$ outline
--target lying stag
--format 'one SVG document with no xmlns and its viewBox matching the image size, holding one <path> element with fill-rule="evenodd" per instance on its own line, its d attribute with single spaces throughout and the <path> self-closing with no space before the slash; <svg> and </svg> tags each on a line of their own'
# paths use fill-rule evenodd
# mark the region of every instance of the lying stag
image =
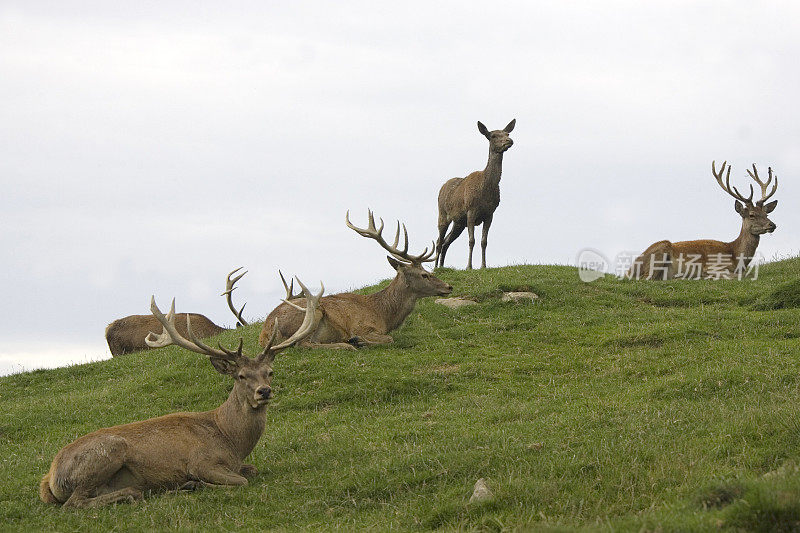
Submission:
<svg viewBox="0 0 800 533">
<path fill-rule="evenodd" d="M 499 182 L 501 178 L 503 154 L 514 144 L 508 135 L 515 127 L 515 118 L 502 130 L 489 131 L 482 123 L 478 121 L 478 130 L 490 141 L 490 150 L 487 164 L 484 170 L 473 172 L 464 178 L 452 178 L 441 187 L 438 198 L 438 228 L 439 234 L 436 246 L 437 254 L 435 265 L 443 267 L 446 253 L 450 245 L 467 227 L 469 239 L 469 251 L 467 269 L 472 269 L 472 254 L 475 242 L 474 227 L 483 223 L 481 246 L 482 254 L 481 269 L 486 267 L 486 250 L 488 234 L 493 218 L 493 214 L 500 202 Z M 453 225 L 449 233 L 444 236 L 451 221 Z"/>
<path fill-rule="evenodd" d="M 417 300 L 422 297 L 448 295 L 453 287 L 423 269 L 422 264 L 431 260 L 434 251 L 426 248 L 420 255 L 409 255 L 408 250 L 408 234 L 403 224 L 405 244 L 402 250 L 397 247 L 400 237 L 400 224 L 398 223 L 394 244 L 390 245 L 382 238 L 383 221 L 377 230 L 373 214 L 370 210 L 368 227 L 364 229 L 353 226 L 349 220 L 349 211 L 346 216 L 346 225 L 360 235 L 374 240 L 390 254 L 387 261 L 398 272 L 387 288 L 369 295 L 344 293 L 326 296 L 320 300 L 319 306 L 321 315 L 317 329 L 302 342 L 301 346 L 326 348 L 353 349 L 366 345 L 387 344 L 394 341 L 388 333 L 401 325 L 414 308 Z M 304 305 L 302 299 L 291 300 L 291 290 L 287 288 L 287 300 L 272 311 L 266 318 L 258 341 L 262 346 L 278 331 L 278 338 L 287 338 L 298 326 L 303 316 L 295 307 Z"/>
<path fill-rule="evenodd" d="M 108 325 L 105 331 L 105 336 L 112 356 L 123 355 L 137 351 L 150 349 L 145 340 L 149 332 L 158 329 L 160 325 L 157 319 L 152 315 L 131 315 L 114 321 Z M 206 338 L 220 334 L 228 329 L 217 325 L 204 315 L 193 313 L 180 313 L 175 316 L 177 320 L 177 331 L 185 337 L 187 333 L 185 325 L 190 317 L 195 334 L 200 338 Z M 238 320 L 237 325 L 248 325 L 242 317 L 243 306 L 239 311 L 234 307 L 230 297 L 235 284 L 246 272 L 238 275 L 231 280 L 231 276 L 238 271 L 241 267 L 228 274 L 226 282 L 226 290 L 223 294 L 226 298 L 229 307 Z"/>
<path fill-rule="evenodd" d="M 735 199 L 735 209 L 742 219 L 740 234 L 736 239 L 730 242 L 711 240 L 698 240 L 677 242 L 663 241 L 656 242 L 649 247 L 636 259 L 628 273 L 628 278 L 662 279 L 685 278 L 729 278 L 742 275 L 752 260 L 762 234 L 774 232 L 776 225 L 766 216 L 775 209 L 778 200 L 764 203 L 776 193 L 778 181 L 771 168 L 768 169 L 768 178 L 766 183 L 759 178 L 755 163 L 752 171 L 746 170 L 749 175 L 761 188 L 761 199 L 753 203 L 754 185 L 750 184 L 750 195 L 746 199 L 736 188 L 730 185 L 730 177 L 731 167 L 724 161 L 718 173 L 712 160 L 712 172 L 717 182 L 723 190 Z M 723 175 L 727 164 L 727 173 L 723 184 Z M 767 191 L 774 178 L 774 184 L 771 191 Z"/>
<path fill-rule="evenodd" d="M 77 507 L 90 507 L 143 498 L 143 491 L 198 488 L 202 486 L 221 487 L 247 485 L 247 477 L 257 473 L 256 467 L 242 462 L 253 449 L 263 433 L 266 419 L 266 405 L 271 396 L 272 362 L 278 352 L 300 341 L 316 330 L 320 293 L 312 296 L 304 286 L 305 314 L 301 325 L 286 341 L 274 345 L 274 336 L 261 353 L 254 358 L 242 354 L 242 340 L 235 351 L 207 346 L 193 333 L 189 319 L 186 325 L 188 340 L 176 330 L 174 312 L 168 320 L 151 299 L 151 311 L 163 328 L 162 335 L 149 334 L 147 343 L 154 348 L 173 344 L 206 355 L 216 370 L 235 379 L 234 387 L 224 403 L 212 411 L 175 413 L 142 421 L 102 429 L 81 437 L 60 450 L 40 484 L 40 498 L 45 502 Z"/>
</svg>

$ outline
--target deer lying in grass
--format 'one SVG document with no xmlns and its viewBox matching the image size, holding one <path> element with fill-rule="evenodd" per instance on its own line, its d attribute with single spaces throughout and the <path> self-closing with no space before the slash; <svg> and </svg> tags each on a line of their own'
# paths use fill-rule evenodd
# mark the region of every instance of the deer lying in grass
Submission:
<svg viewBox="0 0 800 533">
<path fill-rule="evenodd" d="M 417 300 L 422 297 L 448 295 L 453 287 L 422 268 L 423 263 L 431 260 L 434 250 L 428 251 L 427 247 L 420 255 L 408 254 L 408 236 L 404 224 L 403 229 L 405 242 L 403 250 L 397 248 L 400 236 L 400 224 L 398 223 L 394 244 L 390 246 L 382 237 L 383 223 L 376 229 L 373 215 L 370 210 L 368 227 L 364 229 L 353 226 L 349 220 L 349 211 L 346 216 L 346 225 L 360 235 L 374 240 L 391 255 L 386 258 L 397 273 L 388 287 L 375 293 L 367 295 L 344 293 L 326 296 L 320 300 L 319 307 L 321 316 L 316 330 L 302 342 L 301 346 L 317 348 L 355 349 L 359 346 L 390 343 L 394 341 L 388 333 L 401 325 L 414 308 Z M 291 300 L 291 290 L 287 288 L 287 299 L 266 317 L 259 339 L 262 347 L 277 329 L 279 339 L 289 336 L 299 325 L 302 315 L 295 307 L 304 305 L 302 298 Z"/>
<path fill-rule="evenodd" d="M 175 413 L 142 421 L 102 429 L 81 437 L 60 450 L 40 484 L 40 498 L 45 502 L 77 507 L 91 507 L 141 499 L 145 491 L 198 488 L 202 486 L 221 487 L 246 485 L 248 477 L 258 472 L 253 465 L 242 464 L 263 434 L 266 418 L 266 405 L 271 397 L 272 363 L 278 352 L 299 342 L 316 329 L 319 299 L 323 293 L 312 295 L 303 287 L 305 307 L 302 324 L 286 341 L 274 345 L 274 336 L 261 353 L 254 358 L 242 354 L 242 340 L 236 350 L 218 349 L 206 345 L 196 337 L 187 319 L 188 340 L 175 327 L 174 299 L 169 319 L 162 314 L 153 298 L 151 302 L 152 313 L 163 327 L 162 335 L 149 334 L 147 343 L 154 348 L 173 344 L 208 356 L 211 363 L 218 372 L 236 380 L 227 401 L 212 411 Z"/>
<path fill-rule="evenodd" d="M 722 189 L 736 200 L 734 205 L 736 212 L 743 218 L 739 236 L 731 242 L 724 242 L 713 240 L 698 240 L 677 242 L 659 241 L 650 246 L 635 261 L 628 273 L 629 278 L 661 279 L 684 278 L 729 278 L 742 275 L 752 260 L 762 234 L 774 232 L 776 225 L 766 216 L 775 209 L 778 200 L 764 203 L 776 193 L 778 181 L 771 168 L 768 169 L 768 178 L 766 183 L 759 178 L 755 163 L 752 171 L 746 170 L 749 175 L 761 188 L 761 199 L 753 203 L 754 186 L 750 183 L 750 195 L 746 198 L 734 187 L 730 186 L 730 175 L 731 167 L 724 161 L 718 173 L 712 160 L 712 173 Z M 727 173 L 723 184 L 723 175 L 727 164 Z M 774 184 L 771 191 L 767 191 L 774 178 Z"/>
<path fill-rule="evenodd" d="M 123 355 L 137 351 L 150 349 L 145 340 L 149 332 L 156 330 L 160 327 L 159 321 L 152 315 L 131 315 L 114 321 L 108 325 L 105 331 L 105 336 L 112 356 Z M 204 315 L 193 313 L 180 313 L 175 315 L 178 331 L 183 337 L 187 335 L 186 326 L 187 318 L 191 318 L 195 335 L 200 338 L 206 338 L 220 334 L 228 329 L 217 325 Z M 231 276 L 241 269 L 241 267 L 229 273 L 226 282 L 226 290 L 223 294 L 226 298 L 229 308 L 237 319 L 237 326 L 248 324 L 242 317 L 244 306 L 238 311 L 234 306 L 231 299 L 231 293 L 236 282 L 244 276 L 245 272 L 232 279 Z"/>
<path fill-rule="evenodd" d="M 438 198 L 438 228 L 439 234 L 436 246 L 437 254 L 435 265 L 443 267 L 446 253 L 451 243 L 467 228 L 469 239 L 469 251 L 467 269 L 472 269 L 472 255 L 475 242 L 474 227 L 483 223 L 481 244 L 482 254 L 481 269 L 486 267 L 486 250 L 488 234 L 493 218 L 493 214 L 500 202 L 499 182 L 501 178 L 503 154 L 514 144 L 508 135 L 515 128 L 515 118 L 502 130 L 489 131 L 482 123 L 478 122 L 478 129 L 490 142 L 488 161 L 485 170 L 473 172 L 464 178 L 452 178 L 441 187 Z M 453 225 L 446 237 L 445 234 L 451 221 Z"/>
</svg>

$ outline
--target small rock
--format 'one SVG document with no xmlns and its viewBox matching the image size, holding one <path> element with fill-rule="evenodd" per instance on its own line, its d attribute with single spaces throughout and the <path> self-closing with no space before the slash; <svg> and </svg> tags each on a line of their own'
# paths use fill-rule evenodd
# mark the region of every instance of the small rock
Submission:
<svg viewBox="0 0 800 533">
<path fill-rule="evenodd" d="M 529 300 L 532 302 L 538 299 L 539 297 L 538 295 L 532 292 L 504 292 L 501 300 L 504 302 L 519 302 Z"/>
<path fill-rule="evenodd" d="M 473 493 L 469 499 L 469 503 L 479 503 L 488 501 L 492 500 L 494 496 L 492 492 L 489 488 L 484 478 L 480 478 L 475 484 Z"/>
<path fill-rule="evenodd" d="M 452 298 L 440 298 L 435 300 L 435 303 L 454 309 L 466 306 L 477 305 L 476 301 L 464 298 L 454 297 Z"/>
</svg>

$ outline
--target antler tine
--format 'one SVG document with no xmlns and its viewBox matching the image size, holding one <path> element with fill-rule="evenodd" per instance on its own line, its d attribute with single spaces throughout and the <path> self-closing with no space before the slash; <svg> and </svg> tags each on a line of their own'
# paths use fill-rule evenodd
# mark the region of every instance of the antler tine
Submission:
<svg viewBox="0 0 800 533">
<path fill-rule="evenodd" d="M 286 300 L 289 300 L 297 298 L 301 295 L 299 294 L 295 295 L 293 292 L 293 284 L 294 280 L 292 279 L 290 280 L 290 284 L 287 285 L 286 280 L 279 269 L 279 274 L 286 292 Z"/>
<path fill-rule="evenodd" d="M 778 183 L 777 176 L 774 176 L 771 167 L 768 167 L 768 180 L 764 183 L 758 175 L 758 172 L 755 164 L 752 164 L 753 171 L 747 170 L 748 175 L 755 181 L 758 183 L 761 189 L 762 198 L 756 203 L 761 207 L 765 201 L 775 194 Z M 775 177 L 775 182 L 771 191 L 767 193 L 768 188 L 772 181 Z"/>
<path fill-rule="evenodd" d="M 241 316 L 246 305 L 246 303 L 237 311 L 232 301 L 232 292 L 236 289 L 235 284 L 249 271 L 245 271 L 233 278 L 231 276 L 243 268 L 244 267 L 238 267 L 229 273 L 226 278 L 226 290 L 221 294 L 227 297 L 226 298 L 227 303 L 231 311 L 236 317 L 238 322 L 243 326 L 247 326 L 248 322 Z"/>
<path fill-rule="evenodd" d="M 372 211 L 368 209 L 368 226 L 366 229 L 357 227 L 352 224 L 349 219 L 349 209 L 346 214 L 346 225 L 362 236 L 370 238 L 377 242 L 396 259 L 404 262 L 413 263 L 421 263 L 429 258 L 427 247 L 421 255 L 412 255 L 408 253 L 408 234 L 405 224 L 402 224 L 404 239 L 404 246 L 403 251 L 397 248 L 400 237 L 400 222 L 398 222 L 394 245 L 389 245 L 382 236 L 382 232 L 384 225 L 382 218 L 379 230 L 375 228 L 374 215 Z M 433 248 L 435 251 L 435 244 Z"/>
<path fill-rule="evenodd" d="M 156 304 L 154 296 L 151 296 L 151 312 L 162 325 L 164 330 L 160 336 L 151 331 L 145 339 L 147 345 L 155 348 L 173 344 L 197 353 L 229 359 L 231 357 L 224 352 L 207 346 L 201 342 L 198 343 L 191 330 L 189 317 L 187 314 L 187 331 L 191 339 L 189 340 L 180 335 L 175 326 L 174 306 L 175 304 L 173 299 L 170 312 L 173 316 L 168 320 L 160 310 Z"/>
<path fill-rule="evenodd" d="M 237 352 L 233 352 L 224 348 L 220 344 L 218 349 L 209 346 L 202 342 L 194 333 L 191 327 L 189 315 L 187 313 L 187 335 L 189 336 L 189 340 L 201 349 L 205 354 L 233 361 L 242 356 L 241 349 L 242 351 L 243 340 L 240 338 Z"/>
<path fill-rule="evenodd" d="M 278 345 L 271 346 L 268 343 L 269 349 L 264 351 L 276 352 L 293 345 L 302 340 L 312 333 L 317 327 L 321 318 L 317 316 L 317 310 L 319 306 L 319 301 L 324 293 L 324 284 L 320 282 L 321 287 L 320 292 L 313 296 L 308 289 L 299 278 L 296 278 L 302 290 L 302 293 L 306 300 L 305 314 L 303 322 L 293 335 Z M 273 324 L 273 332 L 278 328 Z"/>
<path fill-rule="evenodd" d="M 262 359 L 268 355 L 269 355 L 270 351 L 279 331 L 278 319 L 276 318 L 274 322 L 273 321 L 273 326 L 272 333 L 268 342 L 266 346 L 258 356 L 259 359 Z"/>
<path fill-rule="evenodd" d="M 407 230 L 405 224 L 402 224 L 403 231 L 404 235 L 404 247 L 401 253 L 403 256 L 407 255 L 408 247 L 409 243 Z M 392 248 L 396 250 L 399 243 L 400 235 L 400 228 L 401 226 L 399 221 L 397 221 L 397 225 L 396 234 Z"/>
<path fill-rule="evenodd" d="M 712 161 L 712 172 L 717 182 L 724 191 L 738 200 L 747 203 L 752 201 L 753 191 L 751 185 L 751 193 L 749 198 L 745 198 L 735 187 L 731 187 L 730 182 L 731 165 L 726 165 L 728 161 L 723 162 L 720 170 L 718 173 L 715 167 L 715 161 Z M 725 179 L 725 183 L 724 184 L 722 174 L 725 173 L 725 168 L 727 166 L 727 171 Z"/>
<path fill-rule="evenodd" d="M 220 344 L 218 344 L 219 348 L 222 350 L 232 358 L 234 359 L 237 358 L 242 357 L 243 340 L 240 336 L 238 346 L 235 352 L 227 349 Z"/>
</svg>

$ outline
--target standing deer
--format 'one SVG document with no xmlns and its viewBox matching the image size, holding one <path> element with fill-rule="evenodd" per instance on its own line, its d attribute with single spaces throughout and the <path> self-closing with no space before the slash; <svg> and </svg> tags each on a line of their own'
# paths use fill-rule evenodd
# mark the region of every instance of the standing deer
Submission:
<svg viewBox="0 0 800 533">
<path fill-rule="evenodd" d="M 490 141 L 488 161 L 485 170 L 473 172 L 464 178 L 451 178 L 441 187 L 438 198 L 438 226 L 439 234 L 436 246 L 437 255 L 435 265 L 443 267 L 446 253 L 451 243 L 467 228 L 469 239 L 469 252 L 467 269 L 472 269 L 472 255 L 475 242 L 474 227 L 483 223 L 481 244 L 482 254 L 481 268 L 485 268 L 487 239 L 494 213 L 500 202 L 499 182 L 501 178 L 503 154 L 514 144 L 508 134 L 514 130 L 516 120 L 514 118 L 503 130 L 489 131 L 479 120 L 477 129 Z M 453 226 L 445 238 L 446 230 L 452 221 Z"/>
<path fill-rule="evenodd" d="M 721 188 L 735 199 L 734 209 L 742 218 L 741 232 L 735 240 L 728 242 L 713 240 L 699 240 L 676 242 L 665 240 L 654 243 L 643 252 L 636 260 L 628 273 L 628 278 L 669 279 L 682 277 L 701 278 L 731 278 L 736 274 L 741 275 L 750 263 L 754 255 L 760 239 L 760 235 L 773 232 L 777 226 L 766 216 L 775 209 L 778 200 L 764 203 L 776 193 L 778 181 L 770 166 L 768 170 L 768 179 L 765 183 L 759 178 L 755 163 L 751 172 L 748 168 L 747 173 L 761 188 L 761 199 L 753 203 L 754 186 L 751 182 L 749 197 L 745 198 L 736 188 L 730 185 L 730 177 L 731 167 L 724 161 L 718 173 L 712 160 L 712 173 Z M 723 184 L 723 175 L 727 164 L 727 173 Z M 774 183 L 772 189 L 768 191 L 774 177 Z"/>
<path fill-rule="evenodd" d="M 160 322 L 152 315 L 131 315 L 114 321 L 106 327 L 105 336 L 112 356 L 118 356 L 137 351 L 150 349 L 145 340 L 149 332 L 160 327 Z M 187 335 L 185 324 L 190 316 L 195 334 L 200 338 L 206 338 L 220 334 L 228 329 L 217 325 L 204 315 L 193 313 L 180 313 L 176 315 L 178 332 L 183 336 Z M 222 293 L 226 298 L 229 308 L 237 319 L 237 326 L 249 324 L 242 318 L 243 307 L 238 311 L 234 306 L 230 297 L 235 284 L 246 272 L 240 274 L 233 279 L 230 277 L 241 269 L 241 266 L 228 274 L 226 281 L 226 291 Z"/>
<path fill-rule="evenodd" d="M 397 247 L 400 237 L 400 223 L 398 222 L 394 245 L 389 245 L 382 237 L 383 223 L 376 229 L 373 213 L 369 211 L 367 229 L 358 228 L 349 222 L 349 211 L 346 216 L 346 225 L 360 235 L 374 240 L 391 255 L 386 258 L 397 273 L 388 287 L 375 293 L 367 295 L 344 293 L 326 296 L 320 300 L 319 307 L 321 316 L 316 330 L 301 342 L 302 346 L 316 348 L 353 349 L 366 345 L 387 344 L 394 341 L 388 333 L 401 325 L 414 308 L 417 300 L 424 297 L 448 295 L 453 287 L 422 268 L 424 262 L 432 261 L 433 249 L 428 252 L 427 248 L 419 255 L 408 254 L 408 235 L 404 224 L 403 229 L 405 243 L 402 251 Z M 291 291 L 287 289 L 288 298 L 271 312 L 265 320 L 259 339 L 262 346 L 278 331 L 279 339 L 287 337 L 297 328 L 302 317 L 298 310 L 303 304 L 303 298 L 291 300 Z"/>
<path fill-rule="evenodd" d="M 236 350 L 208 347 L 193 333 L 189 318 L 186 325 L 188 339 L 180 334 L 175 326 L 174 299 L 169 319 L 163 315 L 152 297 L 150 310 L 164 328 L 161 335 L 149 334 L 147 341 L 151 347 L 160 347 L 173 344 L 207 356 L 217 372 L 234 378 L 235 383 L 226 401 L 214 410 L 203 412 L 183 412 L 98 430 L 79 438 L 59 451 L 40 484 L 40 497 L 44 502 L 76 507 L 91 507 L 141 499 L 145 491 L 237 486 L 249 484 L 247 478 L 258 473 L 253 465 L 243 463 L 262 435 L 266 420 L 266 405 L 271 397 L 272 363 L 278 352 L 299 342 L 316 329 L 319 299 L 324 289 L 312 296 L 304 286 L 305 313 L 301 326 L 285 341 L 276 345 L 274 335 L 260 354 L 253 358 L 242 354 L 242 340 Z"/>
</svg>

